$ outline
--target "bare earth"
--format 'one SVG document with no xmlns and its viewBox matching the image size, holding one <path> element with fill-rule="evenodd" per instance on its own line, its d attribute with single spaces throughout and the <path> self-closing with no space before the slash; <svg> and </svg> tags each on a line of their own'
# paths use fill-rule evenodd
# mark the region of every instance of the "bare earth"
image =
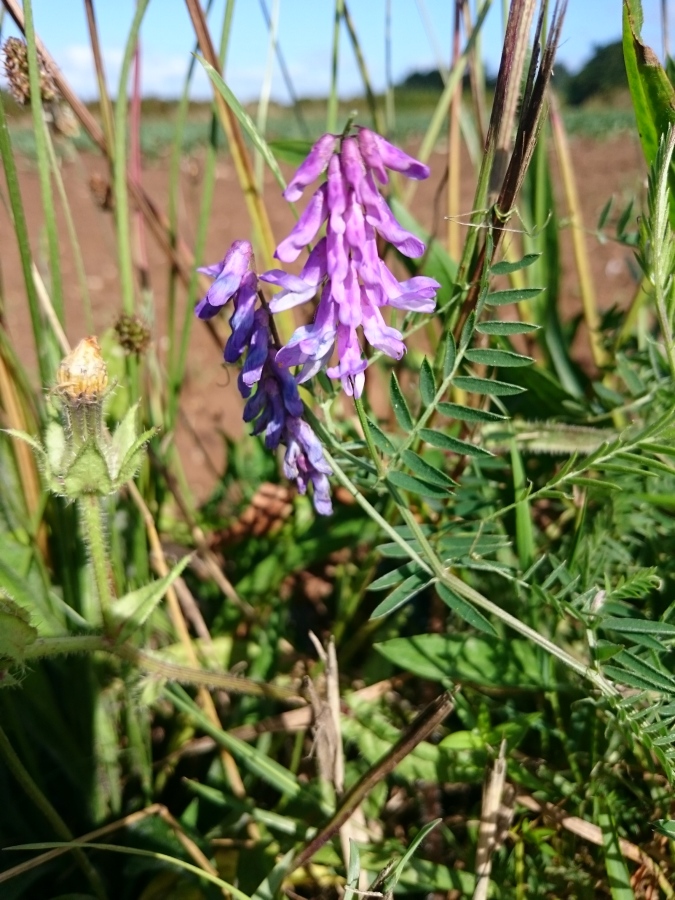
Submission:
<svg viewBox="0 0 675 900">
<path fill-rule="evenodd" d="M 183 394 L 183 419 L 177 437 L 186 469 L 198 497 L 205 497 L 223 463 L 222 432 L 234 437 L 241 433 L 241 405 L 231 373 L 222 368 L 219 352 L 202 323 L 194 322 Z M 113 324 L 121 308 L 116 260 L 114 216 L 98 207 L 88 183 L 92 173 L 106 174 L 102 158 L 83 155 L 63 162 L 62 173 L 82 252 L 92 304 L 95 331 L 100 334 Z M 637 140 L 629 134 L 600 141 L 582 138 L 572 139 L 573 162 L 586 228 L 594 229 L 605 202 L 614 195 L 616 208 L 623 208 L 631 196 L 642 197 L 645 167 Z M 0 205 L 0 267 L 7 328 L 15 348 L 31 372 L 35 373 L 35 353 L 17 247 L 5 204 Z M 229 159 L 218 162 L 215 198 L 205 262 L 219 260 L 234 239 L 250 236 L 248 215 Z M 631 252 L 611 242 L 603 245 L 592 235 L 587 240 L 600 309 L 629 302 L 635 287 L 628 265 Z M 20 160 L 20 183 L 34 255 L 44 271 L 46 255 L 37 169 L 30 160 Z M 86 334 L 82 300 L 66 227 L 62 220 L 62 261 L 66 295 L 67 336 L 73 344 Z M 183 161 L 181 190 L 180 231 L 189 245 L 194 241 L 201 193 L 202 161 L 196 157 Z M 168 267 L 164 258 L 148 234 L 147 248 L 155 310 L 154 336 L 161 351 L 166 344 Z M 444 153 L 436 152 L 431 159 L 432 178 L 418 187 L 412 210 L 426 228 L 433 228 L 434 202 L 445 163 Z M 563 308 L 566 315 L 575 315 L 581 307 L 575 285 L 570 230 L 563 230 Z M 271 177 L 265 187 L 275 238 L 280 239 L 292 228 L 293 218 Z M 147 162 L 143 175 L 145 189 L 161 208 L 166 206 L 168 183 L 168 161 Z M 467 212 L 471 207 L 473 183 L 466 160 L 462 203 Z M 186 308 L 185 291 L 179 289 L 179 321 Z M 589 359 L 584 337 L 580 334 L 579 357 Z M 226 321 L 220 321 L 220 331 L 227 334 Z M 436 223 L 441 236 L 447 223 Z M 0 181 L 3 197 L 6 186 Z"/>
</svg>

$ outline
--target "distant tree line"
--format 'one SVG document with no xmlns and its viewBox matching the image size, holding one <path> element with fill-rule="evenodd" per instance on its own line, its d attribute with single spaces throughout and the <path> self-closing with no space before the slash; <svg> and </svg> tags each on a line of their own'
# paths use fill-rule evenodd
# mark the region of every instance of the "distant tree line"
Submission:
<svg viewBox="0 0 675 900">
<path fill-rule="evenodd" d="M 571 105 L 579 105 L 591 99 L 604 97 L 628 88 L 621 41 L 617 41 L 606 45 L 595 45 L 592 57 L 574 74 L 562 63 L 556 63 L 554 71 L 553 86 L 564 101 Z M 403 90 L 436 92 L 443 90 L 443 78 L 438 68 L 426 71 L 416 71 L 407 76 L 397 87 Z M 487 80 L 487 87 L 494 87 L 495 78 L 490 76 Z M 468 76 L 464 77 L 464 85 L 468 88 Z"/>
</svg>

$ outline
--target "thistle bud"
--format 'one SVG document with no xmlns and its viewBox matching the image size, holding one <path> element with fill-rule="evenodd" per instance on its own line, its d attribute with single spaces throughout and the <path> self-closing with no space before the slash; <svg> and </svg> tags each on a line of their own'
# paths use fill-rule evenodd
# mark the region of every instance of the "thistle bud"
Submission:
<svg viewBox="0 0 675 900">
<path fill-rule="evenodd" d="M 87 337 L 63 359 L 58 369 L 54 393 L 61 401 L 66 424 L 53 420 L 48 427 L 43 446 L 22 432 L 10 431 L 10 433 L 27 441 L 35 449 L 47 486 L 55 493 L 74 499 L 86 494 L 104 496 L 116 492 L 135 475 L 142 461 L 145 446 L 156 430 L 151 429 L 139 435 L 136 427 L 137 405 L 129 409 L 112 435 L 106 427 L 103 414 L 108 385 L 107 369 L 96 337 Z"/>
<path fill-rule="evenodd" d="M 61 362 L 57 372 L 57 392 L 69 403 L 83 406 L 101 403 L 108 384 L 107 368 L 96 337 L 92 336 L 83 339 Z"/>
</svg>

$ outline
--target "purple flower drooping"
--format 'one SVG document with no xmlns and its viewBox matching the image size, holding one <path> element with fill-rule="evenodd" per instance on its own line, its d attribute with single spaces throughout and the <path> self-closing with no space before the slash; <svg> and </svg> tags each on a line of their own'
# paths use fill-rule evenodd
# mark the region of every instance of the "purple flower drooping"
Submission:
<svg viewBox="0 0 675 900">
<path fill-rule="evenodd" d="M 246 401 L 243 417 L 245 422 L 253 424 L 253 435 L 263 434 L 267 449 L 275 450 L 282 444 L 287 447 L 282 468 L 286 477 L 295 481 L 299 492 L 304 495 L 310 482 L 313 486 L 313 501 L 316 511 L 322 515 L 333 514 L 328 477 L 332 472 L 324 457 L 321 443 L 303 417 L 304 411 L 296 379 L 277 359 L 277 350 L 271 332 L 268 310 L 258 304 L 258 280 L 255 272 L 251 245 L 246 241 L 236 241 L 220 263 L 199 270 L 216 279 L 195 311 L 200 318 L 211 318 L 232 298 L 234 310 L 230 318 L 231 334 L 225 346 L 224 359 L 231 364 L 246 356 L 238 378 L 239 391 Z M 312 279 L 315 263 L 307 261 L 305 277 Z"/>
<path fill-rule="evenodd" d="M 242 239 L 234 242 L 221 262 L 208 266 L 200 267 L 197 271 L 215 279 L 206 295 L 195 308 L 195 314 L 202 319 L 209 319 L 215 316 L 220 310 L 239 290 L 246 275 L 250 273 L 253 256 L 251 243 Z"/>
<path fill-rule="evenodd" d="M 283 366 L 301 366 L 297 381 L 302 384 L 327 366 L 333 351 L 337 350 L 338 364 L 326 370 L 329 377 L 340 379 L 347 394 L 360 397 L 364 387 L 367 363 L 361 350 L 360 333 L 368 344 L 399 360 L 405 351 L 402 333 L 386 324 L 380 309 L 386 306 L 416 312 L 433 312 L 439 283 L 424 275 L 399 282 L 379 256 L 377 244 L 378 234 L 407 257 L 422 256 L 426 245 L 398 222 L 377 187 L 375 179 L 385 185 L 389 168 L 417 180 L 428 177 L 430 169 L 367 128 L 358 128 L 358 137 L 341 137 L 338 150 L 336 136 L 328 134 L 318 140 L 283 194 L 289 200 L 297 200 L 305 188 L 327 169 L 327 180 L 317 189 L 291 233 L 278 246 L 274 255 L 283 262 L 293 262 L 326 222 L 326 235 L 317 242 L 299 276 L 276 269 L 261 274 L 260 279 L 281 288 L 269 305 L 273 313 L 292 308 L 321 294 L 313 323 L 297 329 L 275 358 Z"/>
</svg>

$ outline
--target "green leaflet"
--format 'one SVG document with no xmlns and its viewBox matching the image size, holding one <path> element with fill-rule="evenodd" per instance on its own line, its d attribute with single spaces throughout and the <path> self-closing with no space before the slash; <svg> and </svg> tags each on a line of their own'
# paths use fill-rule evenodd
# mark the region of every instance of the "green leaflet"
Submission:
<svg viewBox="0 0 675 900">
<path fill-rule="evenodd" d="M 432 369 L 426 357 L 424 357 L 420 370 L 420 394 L 423 403 L 427 406 L 431 405 L 434 399 L 436 392 L 436 385 Z"/>
<path fill-rule="evenodd" d="M 502 261 L 495 264 L 490 267 L 490 271 L 492 275 L 498 275 L 509 274 L 526 268 L 532 265 L 541 257 L 541 252 L 525 254 L 520 260 L 512 262 L 506 261 Z"/>
<path fill-rule="evenodd" d="M 469 361 L 480 364 L 502 367 L 517 367 L 530 365 L 534 362 L 533 358 L 509 351 L 494 349 L 471 349 L 466 351 L 466 357 Z"/>
<path fill-rule="evenodd" d="M 398 609 L 427 587 L 431 582 L 428 574 L 424 573 L 415 573 L 407 578 L 390 593 L 375 609 L 370 617 L 371 620 L 387 615 Z"/>
<path fill-rule="evenodd" d="M 483 448 L 470 443 L 431 429 L 424 428 L 419 431 L 420 438 L 427 443 L 440 449 L 475 457 L 480 456 L 492 456 L 493 454 Z"/>
<path fill-rule="evenodd" d="M 435 498 L 447 498 L 450 485 L 444 486 L 440 486 L 427 482 L 403 472 L 397 471 L 387 472 L 387 480 L 394 486 L 418 495 Z"/>
<path fill-rule="evenodd" d="M 399 424 L 404 431 L 409 432 L 413 430 L 413 420 L 405 398 L 402 392 L 396 375 L 392 372 L 390 380 L 390 399 L 393 411 Z"/>
<path fill-rule="evenodd" d="M 459 596 L 444 584 L 440 582 L 437 586 L 438 595 L 449 608 L 470 625 L 487 634 L 496 636 L 496 631 L 486 617 L 469 602 Z"/>
<path fill-rule="evenodd" d="M 538 330 L 541 326 L 536 324 L 517 321 L 504 321 L 494 320 L 478 324 L 476 330 L 480 333 L 490 335 L 509 335 L 529 333 Z"/>
<path fill-rule="evenodd" d="M 498 306 L 531 300 L 543 293 L 544 288 L 517 288 L 493 292 L 488 294 L 485 300 L 486 305 L 491 306 Z"/>
<path fill-rule="evenodd" d="M 454 380 L 455 386 L 467 391 L 480 394 L 486 394 L 496 396 L 506 396 L 518 394 L 524 392 L 526 389 L 522 387 L 504 382 L 482 378 L 474 376 L 457 376 Z"/>
</svg>

